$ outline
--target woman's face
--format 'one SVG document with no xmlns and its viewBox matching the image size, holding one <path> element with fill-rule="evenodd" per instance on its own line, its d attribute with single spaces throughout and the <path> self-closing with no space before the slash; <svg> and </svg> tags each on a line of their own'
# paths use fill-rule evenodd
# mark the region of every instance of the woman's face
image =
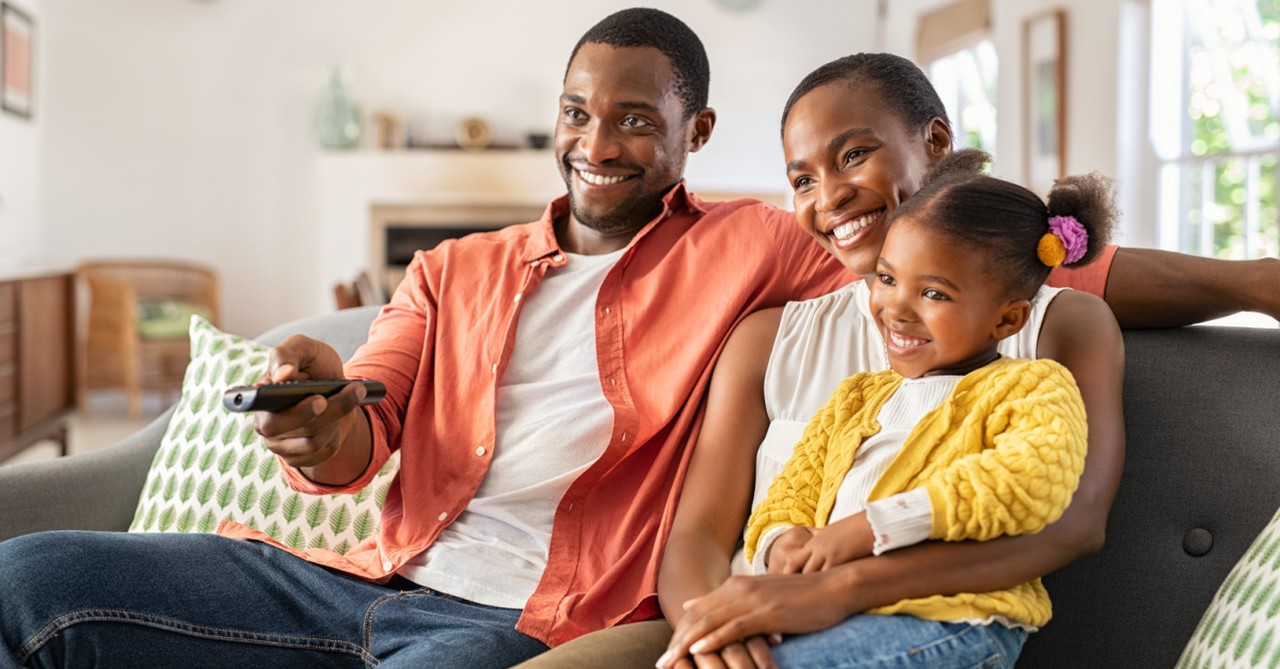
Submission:
<svg viewBox="0 0 1280 669">
<path fill-rule="evenodd" d="M 940 118 L 917 130 L 907 129 L 894 109 L 884 102 L 873 84 L 839 81 L 816 87 L 793 105 L 782 132 L 788 179 L 793 188 L 795 213 L 801 227 L 853 272 L 865 276 L 873 273 L 886 234 L 886 216 L 920 187 L 923 176 L 934 163 L 951 151 L 951 132 Z"/>
</svg>

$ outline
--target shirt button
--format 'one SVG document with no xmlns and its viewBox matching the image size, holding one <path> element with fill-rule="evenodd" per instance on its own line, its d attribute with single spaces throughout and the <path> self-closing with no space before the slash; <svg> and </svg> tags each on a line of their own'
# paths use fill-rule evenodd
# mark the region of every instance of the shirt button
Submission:
<svg viewBox="0 0 1280 669">
<path fill-rule="evenodd" d="M 564 260 L 564 256 L 561 254 L 556 254 L 552 259 L 556 262 L 560 262 Z"/>
<path fill-rule="evenodd" d="M 438 516 L 438 520 L 443 522 L 444 521 L 448 518 L 448 516 L 447 512 L 441 512 Z"/>
<path fill-rule="evenodd" d="M 625 430 L 621 435 L 621 440 L 622 442 L 626 442 L 628 438 L 628 434 Z"/>
<path fill-rule="evenodd" d="M 616 385 L 616 380 L 614 377 L 610 377 L 609 381 L 610 381 L 611 386 Z"/>
<path fill-rule="evenodd" d="M 477 456 L 483 456 L 485 455 L 486 451 L 485 447 L 481 446 L 475 450 Z"/>
<path fill-rule="evenodd" d="M 492 366 L 492 373 L 496 375 L 498 370 L 498 366 L 495 362 Z"/>
<path fill-rule="evenodd" d="M 384 571 L 388 571 L 392 570 L 393 566 L 394 566 L 392 562 L 388 561 L 384 561 L 382 564 Z"/>
<path fill-rule="evenodd" d="M 522 297 L 522 293 L 517 293 L 513 298 L 513 302 L 519 302 Z"/>
</svg>

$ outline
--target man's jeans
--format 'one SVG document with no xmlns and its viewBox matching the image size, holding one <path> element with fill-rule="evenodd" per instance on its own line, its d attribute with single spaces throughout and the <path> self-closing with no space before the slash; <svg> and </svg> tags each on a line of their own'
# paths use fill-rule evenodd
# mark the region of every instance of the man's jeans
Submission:
<svg viewBox="0 0 1280 669">
<path fill-rule="evenodd" d="M 307 562 L 268 545 L 202 534 L 133 534 L 98 532 L 48 532 L 18 537 L 0 544 L 0 669 L 23 666 L 118 667 L 295 667 L 326 666 L 507 667 L 547 650 L 542 643 L 513 629 L 521 611 L 484 606 L 403 583 L 406 590 L 369 583 Z"/>
<path fill-rule="evenodd" d="M 901 615 L 856 615 L 829 629 L 810 634 L 785 637 L 781 644 L 771 649 L 778 666 L 786 668 L 845 669 L 887 669 L 891 668 L 948 669 L 993 669 L 1013 667 L 1028 634 L 1023 630 L 996 623 L 985 625 L 937 622 Z"/>
</svg>

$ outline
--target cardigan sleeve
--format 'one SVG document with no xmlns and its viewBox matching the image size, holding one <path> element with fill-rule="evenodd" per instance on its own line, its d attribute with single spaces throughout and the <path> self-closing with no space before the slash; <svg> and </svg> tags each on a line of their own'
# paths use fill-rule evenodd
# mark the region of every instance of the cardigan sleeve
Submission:
<svg viewBox="0 0 1280 669">
<path fill-rule="evenodd" d="M 1068 371 L 1055 361 L 1041 360 L 1010 368 L 993 388 L 994 404 L 982 401 L 977 410 L 986 411 L 982 449 L 955 460 L 931 476 L 925 486 L 933 506 L 933 538 L 951 541 L 992 539 L 998 536 L 1037 532 L 1063 514 L 1077 486 L 1083 469 L 1087 443 L 1087 426 L 1084 406 L 1077 386 Z"/>
<path fill-rule="evenodd" d="M 843 381 L 822 409 L 818 411 L 807 426 L 791 457 L 769 487 L 766 496 L 753 511 L 748 522 L 745 539 L 746 558 L 751 561 L 763 535 L 775 526 L 811 526 L 815 524 L 816 512 L 823 487 L 824 472 L 832 441 L 843 421 L 849 415 L 849 407 L 861 405 L 861 381 L 867 374 L 858 374 Z"/>
</svg>

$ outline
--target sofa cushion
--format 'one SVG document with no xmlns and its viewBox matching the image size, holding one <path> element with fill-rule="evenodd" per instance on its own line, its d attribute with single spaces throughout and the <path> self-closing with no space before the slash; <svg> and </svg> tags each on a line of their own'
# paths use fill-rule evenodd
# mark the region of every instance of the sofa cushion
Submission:
<svg viewBox="0 0 1280 669">
<path fill-rule="evenodd" d="M 280 462 L 254 430 L 252 415 L 228 412 L 220 402 L 227 387 L 255 382 L 265 372 L 269 347 L 222 331 L 197 315 L 190 322 L 191 361 L 184 377 L 182 393 L 147 476 L 130 531 L 157 532 L 212 532 L 224 518 L 254 527 L 291 546 L 333 549 L 343 553 L 377 531 L 381 506 L 399 463 L 397 454 L 366 488 L 353 495 L 304 495 L 290 489 L 280 471 Z"/>
<path fill-rule="evenodd" d="M 1280 511 L 1278 511 L 1226 578 L 1201 620 L 1177 665 L 1178 669 L 1274 667 L 1280 666 Z"/>
</svg>

